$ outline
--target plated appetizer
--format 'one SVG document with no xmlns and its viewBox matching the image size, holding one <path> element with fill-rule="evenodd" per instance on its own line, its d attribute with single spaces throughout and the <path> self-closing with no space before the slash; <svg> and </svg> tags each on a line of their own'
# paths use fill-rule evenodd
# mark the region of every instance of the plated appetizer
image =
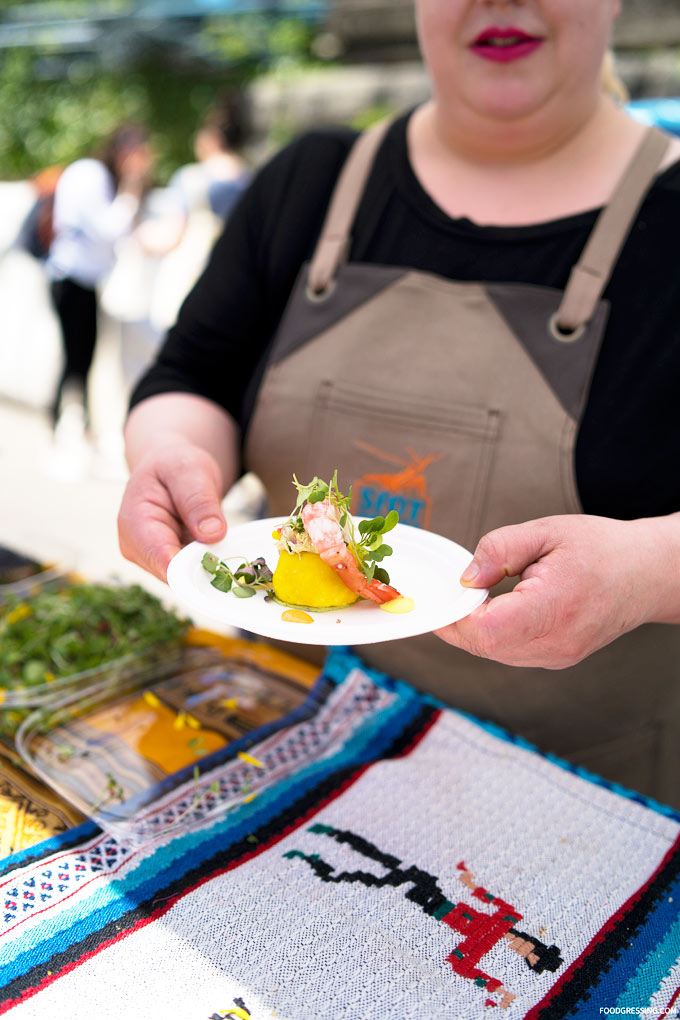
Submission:
<svg viewBox="0 0 680 1020">
<path fill-rule="evenodd" d="M 385 518 L 379 517 L 355 525 L 349 510 L 352 495 L 344 496 L 339 492 L 336 471 L 329 484 L 315 476 L 310 485 L 301 485 L 294 476 L 298 499 L 290 516 L 274 534 L 279 552 L 279 561 L 273 576 L 273 592 L 279 600 L 289 604 L 317 609 L 345 607 L 361 598 L 380 604 L 399 598 L 401 593 L 389 585 L 389 574 L 377 564 L 392 553 L 392 548 L 383 542 L 383 536 L 398 524 L 398 513 L 392 510 Z"/>
<path fill-rule="evenodd" d="M 205 553 L 202 566 L 213 575 L 212 584 L 220 590 L 229 591 L 241 598 L 253 595 L 259 587 L 267 590 L 266 597 L 293 609 L 320 611 L 343 608 L 363 599 L 382 606 L 401 598 L 400 592 L 390 585 L 389 575 L 380 563 L 393 552 L 383 537 L 398 524 L 398 513 L 392 509 L 386 516 L 355 522 L 350 513 L 351 493 L 346 496 L 339 491 L 336 471 L 329 483 L 316 476 L 308 485 L 301 484 L 293 477 L 298 499 L 289 517 L 272 532 L 280 555 L 273 574 L 262 557 L 242 564 L 233 571 L 213 553 Z"/>
</svg>

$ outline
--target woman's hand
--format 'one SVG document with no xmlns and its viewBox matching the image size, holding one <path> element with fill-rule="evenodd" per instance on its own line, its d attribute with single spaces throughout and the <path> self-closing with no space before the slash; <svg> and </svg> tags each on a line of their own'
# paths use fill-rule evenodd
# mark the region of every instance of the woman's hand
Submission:
<svg viewBox="0 0 680 1020">
<path fill-rule="evenodd" d="M 680 622 L 680 516 L 624 521 L 582 515 L 550 517 L 492 531 L 481 539 L 472 561 L 460 580 L 468 587 L 491 587 L 507 576 L 521 578 L 512 591 L 489 599 L 468 617 L 436 632 L 442 639 L 473 654 L 512 665 L 561 669 L 575 664 L 624 633 L 647 621 Z"/>
<path fill-rule="evenodd" d="M 165 582 L 169 561 L 188 541 L 195 540 L 208 543 L 219 541 L 226 532 L 226 523 L 221 509 L 220 494 L 222 486 L 221 472 L 214 458 L 202 448 L 187 443 L 156 448 L 140 461 L 130 478 L 124 494 L 118 518 L 119 544 L 123 555 Z"/>
<path fill-rule="evenodd" d="M 170 392 L 148 398 L 135 406 L 130 414 L 125 428 L 126 454 L 132 473 L 119 512 L 118 524 L 120 548 L 123 555 L 165 581 L 170 560 L 187 541 L 198 540 L 207 543 L 219 541 L 227 531 L 220 500 L 238 477 L 239 430 L 232 418 L 220 407 L 208 399 L 191 394 Z"/>
</svg>

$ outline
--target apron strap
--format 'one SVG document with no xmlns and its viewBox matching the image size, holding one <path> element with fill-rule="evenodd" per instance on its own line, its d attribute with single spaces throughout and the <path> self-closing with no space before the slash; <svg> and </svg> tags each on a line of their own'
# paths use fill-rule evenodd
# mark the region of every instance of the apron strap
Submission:
<svg viewBox="0 0 680 1020">
<path fill-rule="evenodd" d="M 579 260 L 572 270 L 558 310 L 551 320 L 554 335 L 565 341 L 576 339 L 592 316 L 609 279 L 619 253 L 670 142 L 670 137 L 654 127 L 650 127 L 646 132 L 608 203 L 601 213 Z"/>
<path fill-rule="evenodd" d="M 392 121 L 385 119 L 360 135 L 354 144 L 339 176 L 311 263 L 308 278 L 308 291 L 313 296 L 322 296 L 330 285 L 339 266 L 346 258 L 350 247 L 352 226 L 374 158 L 385 134 Z"/>
<path fill-rule="evenodd" d="M 670 137 L 655 127 L 649 127 L 621 178 L 610 200 L 601 213 L 581 257 L 572 270 L 559 307 L 551 321 L 556 336 L 563 341 L 576 339 L 592 316 L 609 279 L 619 253 L 670 143 Z M 308 292 L 312 297 L 324 295 L 331 283 L 339 266 L 347 256 L 351 241 L 351 229 L 376 153 L 392 120 L 387 118 L 360 135 L 354 144 L 339 176 L 311 263 L 308 278 Z"/>
</svg>

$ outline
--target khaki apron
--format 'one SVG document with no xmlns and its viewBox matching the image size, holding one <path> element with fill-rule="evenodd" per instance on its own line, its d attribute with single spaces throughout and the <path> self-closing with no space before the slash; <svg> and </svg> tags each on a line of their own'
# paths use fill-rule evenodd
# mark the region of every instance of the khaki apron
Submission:
<svg viewBox="0 0 680 1020">
<path fill-rule="evenodd" d="M 617 256 L 666 149 L 667 138 L 650 128 L 593 232 L 564 292 L 542 286 L 457 282 L 408 268 L 346 262 L 353 220 L 385 126 L 359 137 L 342 170 L 311 265 L 304 266 L 270 351 L 246 441 L 246 463 L 265 483 L 272 515 L 288 515 L 293 504 L 292 474 L 304 480 L 338 470 L 342 491 L 353 487 L 353 513 L 371 516 L 397 508 L 402 522 L 431 529 L 473 550 L 482 534 L 499 527 L 548 515 L 582 513 L 574 473 L 574 445 L 609 309 L 601 297 Z M 680 807 L 680 627 L 650 624 L 629 633 L 574 667 L 560 671 L 506 666 L 466 654 L 432 635 L 360 647 L 359 654 L 370 665 L 405 680 L 457 708 L 502 725 L 541 747 L 634 789 Z"/>
</svg>

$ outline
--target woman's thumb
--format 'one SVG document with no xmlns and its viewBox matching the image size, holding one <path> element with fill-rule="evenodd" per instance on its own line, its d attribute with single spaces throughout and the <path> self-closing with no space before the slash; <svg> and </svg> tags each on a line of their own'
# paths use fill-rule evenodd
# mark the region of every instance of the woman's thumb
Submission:
<svg viewBox="0 0 680 1020">
<path fill-rule="evenodd" d="M 204 543 L 210 543 L 218 541 L 223 537 L 226 531 L 226 523 L 218 503 L 216 507 L 207 505 L 203 508 L 201 517 L 195 529 L 190 526 L 190 529 L 195 538 Z"/>
<path fill-rule="evenodd" d="M 196 540 L 206 543 L 211 543 L 220 540 L 226 532 L 226 523 L 222 510 L 216 473 L 198 462 L 189 469 L 184 468 L 180 477 L 173 480 L 171 494 L 178 514 L 188 530 Z"/>
<path fill-rule="evenodd" d="M 487 588 L 499 583 L 506 576 L 512 577 L 521 574 L 526 567 L 541 557 L 555 543 L 550 541 L 548 520 L 544 519 L 501 528 L 488 533 L 479 541 L 472 560 L 461 576 L 460 583 L 466 587 L 477 588 Z"/>
</svg>

